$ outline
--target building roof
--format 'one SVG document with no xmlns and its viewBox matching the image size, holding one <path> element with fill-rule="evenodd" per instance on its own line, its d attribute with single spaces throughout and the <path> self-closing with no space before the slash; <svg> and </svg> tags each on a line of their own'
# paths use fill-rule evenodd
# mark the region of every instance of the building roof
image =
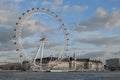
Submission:
<svg viewBox="0 0 120 80">
<path fill-rule="evenodd" d="M 93 59 L 95 60 L 88 58 L 79 58 L 75 59 L 72 57 L 67 57 L 69 58 L 65 58 L 61 60 L 63 62 L 76 61 L 89 62 L 102 63 L 100 60 L 97 60 Z M 44 57 L 42 60 L 43 63 L 48 63 L 50 61 L 54 61 L 58 59 L 57 57 Z M 39 57 L 38 59 L 35 60 L 39 62 L 40 60 L 40 59 Z"/>
</svg>

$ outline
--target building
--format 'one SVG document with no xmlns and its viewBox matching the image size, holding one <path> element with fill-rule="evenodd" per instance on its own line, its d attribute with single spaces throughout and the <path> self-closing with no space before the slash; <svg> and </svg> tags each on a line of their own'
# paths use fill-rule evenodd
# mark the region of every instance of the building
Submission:
<svg viewBox="0 0 120 80">
<path fill-rule="evenodd" d="M 114 71 L 115 70 L 120 70 L 120 58 L 113 58 L 115 59 L 110 59 L 106 60 L 106 65 L 108 70 Z"/>
<path fill-rule="evenodd" d="M 9 62 L 11 63 L 7 62 L 0 62 L 0 70 L 21 70 L 21 63 L 15 63 Z"/>
<path fill-rule="evenodd" d="M 42 61 L 42 69 L 45 70 L 62 70 L 66 71 L 64 70 L 69 71 L 104 71 L 104 65 L 101 61 L 87 58 L 85 59 L 76 58 L 74 57 L 76 56 L 72 57 L 65 58 L 58 62 L 56 57 L 44 57 Z M 22 70 L 27 71 L 25 70 L 30 70 L 32 66 L 30 65 L 29 61 L 24 61 L 23 60 L 22 65 L 21 67 L 21 63 L 1 63 L 0 68 L 0 70 Z M 40 64 L 40 59 L 38 59 L 36 60 L 36 64 L 40 65 L 38 64 Z"/>
<path fill-rule="evenodd" d="M 90 58 L 86 59 L 80 59 L 76 58 L 78 59 L 74 58 L 70 57 L 71 58 L 66 58 L 62 60 L 59 64 L 56 64 L 58 65 L 54 67 L 54 69 L 61 70 L 66 70 L 79 71 L 104 71 L 104 65 L 101 61 L 97 60 L 89 59 Z M 51 61 L 50 60 L 49 64 L 53 64 L 55 62 Z"/>
</svg>

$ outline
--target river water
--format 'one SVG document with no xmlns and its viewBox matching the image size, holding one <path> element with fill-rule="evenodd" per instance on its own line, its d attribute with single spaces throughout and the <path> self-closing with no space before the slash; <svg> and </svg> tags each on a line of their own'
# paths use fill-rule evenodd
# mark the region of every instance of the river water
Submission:
<svg viewBox="0 0 120 80">
<path fill-rule="evenodd" d="M 0 80 L 120 80 L 120 72 L 0 72 Z"/>
</svg>

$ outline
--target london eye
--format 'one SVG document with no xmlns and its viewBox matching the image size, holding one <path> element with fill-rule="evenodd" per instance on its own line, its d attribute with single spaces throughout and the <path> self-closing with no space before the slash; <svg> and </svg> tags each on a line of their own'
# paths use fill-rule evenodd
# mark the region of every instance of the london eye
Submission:
<svg viewBox="0 0 120 80">
<path fill-rule="evenodd" d="M 67 30 L 64 24 L 60 18 L 51 11 L 49 9 L 41 8 L 33 8 L 29 10 L 28 10 L 19 17 L 18 20 L 15 25 L 16 25 L 14 30 L 15 32 L 14 38 L 15 40 L 14 44 L 16 45 L 16 50 L 20 57 L 24 59 L 25 60 L 30 61 L 31 65 L 32 65 L 32 69 L 37 68 L 35 67 L 43 69 L 41 66 L 43 65 L 43 58 L 49 55 L 55 56 L 56 55 L 57 57 L 55 61 L 54 60 L 54 64 L 48 66 L 56 65 L 61 61 L 66 54 L 68 50 L 68 40 L 69 42 L 68 34 Z M 47 18 L 44 16 L 48 16 L 47 20 L 45 20 L 45 19 L 41 21 L 41 18 Z M 39 64 L 35 62 L 39 58 L 40 59 Z M 38 25 L 37 26 L 33 25 L 31 25 L 32 23 L 33 22 Z M 45 23 L 47 25 L 43 25 L 41 22 Z M 52 25 L 52 23 L 57 23 L 54 25 Z M 40 16 L 40 15 L 46 15 L 41 17 Z M 34 32 L 34 33 L 31 31 L 32 29 Z M 30 39 L 31 35 L 33 37 Z M 26 44 L 28 45 L 26 48 Z M 32 43 L 33 43 L 32 46 L 31 43 Z M 36 20 L 33 19 L 35 18 Z M 31 46 L 30 48 L 30 44 Z M 52 20 L 49 20 L 50 19 Z M 31 26 L 33 27 L 30 27 Z M 38 28 L 35 28 L 36 27 Z"/>
</svg>

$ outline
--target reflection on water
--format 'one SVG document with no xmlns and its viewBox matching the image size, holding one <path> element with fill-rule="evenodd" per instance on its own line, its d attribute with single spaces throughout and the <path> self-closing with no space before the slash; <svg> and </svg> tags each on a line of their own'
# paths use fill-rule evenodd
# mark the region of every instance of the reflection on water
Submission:
<svg viewBox="0 0 120 80">
<path fill-rule="evenodd" d="M 95 72 L 97 73 L 93 72 L 70 72 L 60 73 L 62 72 L 58 73 L 54 72 L 53 73 L 47 72 L 0 72 L 0 80 L 120 80 L 120 72 Z"/>
</svg>

